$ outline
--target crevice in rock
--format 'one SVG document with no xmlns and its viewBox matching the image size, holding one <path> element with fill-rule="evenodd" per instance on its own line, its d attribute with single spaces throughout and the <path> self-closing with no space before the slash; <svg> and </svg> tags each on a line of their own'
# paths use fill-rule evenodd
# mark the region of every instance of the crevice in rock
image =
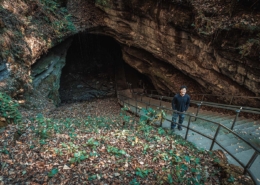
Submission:
<svg viewBox="0 0 260 185">
<path fill-rule="evenodd" d="M 6 64 L 0 64 L 0 81 L 3 80 L 7 78 L 9 73 L 7 69 Z"/>
</svg>

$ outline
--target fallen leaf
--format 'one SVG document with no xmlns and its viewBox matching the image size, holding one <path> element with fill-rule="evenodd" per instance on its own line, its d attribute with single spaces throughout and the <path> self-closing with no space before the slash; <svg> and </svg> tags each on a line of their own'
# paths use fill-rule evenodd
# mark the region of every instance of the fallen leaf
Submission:
<svg viewBox="0 0 260 185">
<path fill-rule="evenodd" d="M 72 169 L 66 165 L 64 165 L 63 169 L 66 170 Z"/>
<path fill-rule="evenodd" d="M 142 165 L 145 163 L 141 161 L 138 163 Z"/>
</svg>

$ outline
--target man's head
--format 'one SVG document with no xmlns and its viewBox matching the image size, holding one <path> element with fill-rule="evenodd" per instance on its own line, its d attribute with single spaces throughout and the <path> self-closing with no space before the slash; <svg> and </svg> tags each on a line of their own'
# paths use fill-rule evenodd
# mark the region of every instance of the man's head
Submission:
<svg viewBox="0 0 260 185">
<path fill-rule="evenodd" d="M 180 95 L 183 96 L 186 94 L 187 89 L 188 88 L 184 85 L 180 87 Z"/>
</svg>

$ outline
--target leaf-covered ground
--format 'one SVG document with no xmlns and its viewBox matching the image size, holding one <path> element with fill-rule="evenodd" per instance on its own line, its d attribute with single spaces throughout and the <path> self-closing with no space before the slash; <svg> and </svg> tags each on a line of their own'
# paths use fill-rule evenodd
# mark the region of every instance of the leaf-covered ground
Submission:
<svg viewBox="0 0 260 185">
<path fill-rule="evenodd" d="M 196 149 L 192 144 L 173 134 L 166 130 L 148 125 L 145 118 L 136 118 L 130 115 L 118 105 L 116 99 L 112 98 L 107 99 L 63 105 L 55 109 L 38 110 L 23 110 L 24 124 L 20 125 L 11 125 L 1 130 L 0 143 L 0 159 L 1 163 L 0 170 L 0 184 L 137 184 L 252 184 L 252 181 L 247 177 L 243 175 L 239 175 L 239 171 L 230 170 L 231 166 L 223 165 L 223 160 L 213 152 Z"/>
</svg>

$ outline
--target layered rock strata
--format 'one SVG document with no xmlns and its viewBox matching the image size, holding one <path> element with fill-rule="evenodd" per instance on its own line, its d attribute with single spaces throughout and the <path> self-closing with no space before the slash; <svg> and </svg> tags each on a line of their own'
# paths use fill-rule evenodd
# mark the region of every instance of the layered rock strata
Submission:
<svg viewBox="0 0 260 185">
<path fill-rule="evenodd" d="M 236 3 L 237 11 L 232 8 L 233 1 L 226 2 L 223 0 L 219 1 L 205 2 L 197 0 L 193 1 L 140 1 L 134 0 L 125 2 L 121 0 L 113 1 L 104 0 L 100 1 L 86 0 L 73 1 L 67 0 L 67 7 L 73 18 L 73 22 L 78 32 L 82 32 L 106 35 L 112 37 L 120 43 L 124 60 L 138 71 L 148 76 L 158 91 L 168 91 L 177 92 L 181 79 L 182 83 L 188 84 L 192 93 L 204 92 L 215 94 L 229 94 L 247 96 L 259 96 L 260 91 L 259 42 L 259 30 L 260 14 L 256 11 L 251 12 L 246 10 L 240 12 L 242 4 Z M 31 73 L 31 67 L 46 49 L 55 46 L 58 39 L 63 40 L 73 34 L 68 32 L 62 35 L 56 35 L 52 32 L 44 29 L 44 23 L 43 18 L 37 15 L 35 6 L 30 5 L 21 1 L 1 1 L 2 11 L 6 13 L 5 9 L 13 13 L 8 19 L 17 21 L 20 17 L 20 28 L 8 26 L 8 21 L 6 17 L 1 20 L 1 26 L 10 31 L 22 30 L 21 44 L 25 45 L 22 52 L 14 47 L 10 55 L 5 55 L 1 61 L 1 90 L 6 91 L 11 89 L 14 95 L 21 89 L 29 89 L 24 87 L 30 85 Z M 4 43 L 8 44 L 7 39 L 11 40 L 17 37 L 6 33 Z M 39 20 L 42 25 L 37 24 L 32 18 Z M 24 6 L 17 6 L 16 2 Z M 40 82 L 35 80 L 34 85 Z M 34 28 L 43 29 L 38 31 Z"/>
</svg>

